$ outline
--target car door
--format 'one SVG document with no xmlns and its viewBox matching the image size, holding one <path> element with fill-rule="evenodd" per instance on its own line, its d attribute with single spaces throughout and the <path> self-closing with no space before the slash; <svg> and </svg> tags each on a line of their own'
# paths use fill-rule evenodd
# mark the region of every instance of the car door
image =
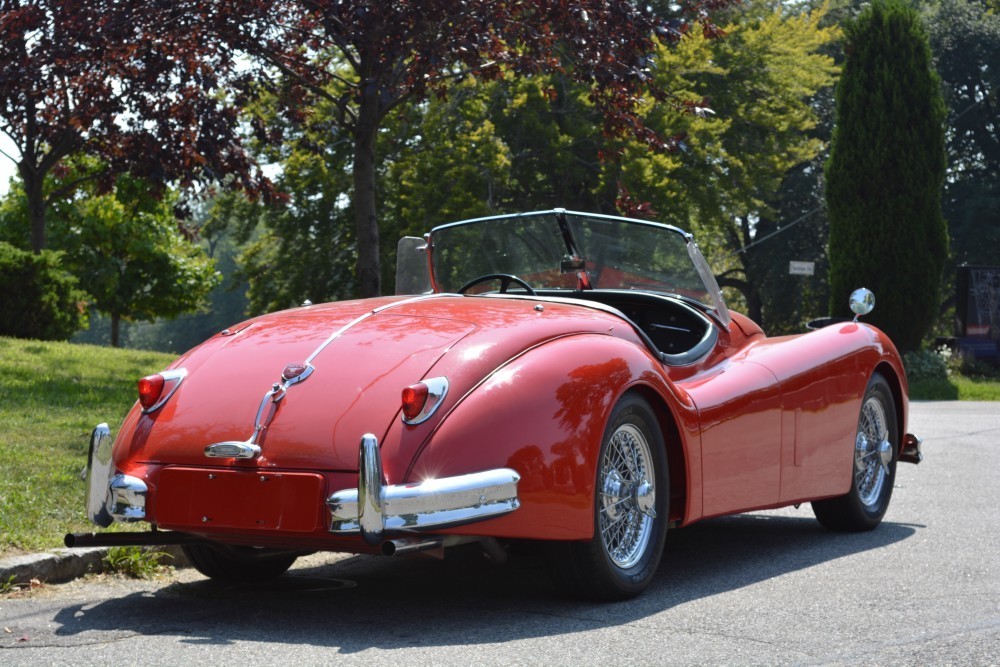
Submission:
<svg viewBox="0 0 1000 667">
<path fill-rule="evenodd" d="M 694 378 L 681 384 L 696 404 L 701 422 L 701 440 L 703 516 L 711 516 L 778 503 L 781 480 L 782 403 L 780 389 L 773 373 L 763 366 L 747 359 L 738 357 L 727 361 L 707 376 Z"/>
</svg>

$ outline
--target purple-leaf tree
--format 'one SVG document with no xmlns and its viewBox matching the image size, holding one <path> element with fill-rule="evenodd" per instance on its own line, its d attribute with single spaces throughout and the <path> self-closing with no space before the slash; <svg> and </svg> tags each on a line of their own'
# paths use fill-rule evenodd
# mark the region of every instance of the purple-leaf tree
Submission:
<svg viewBox="0 0 1000 667">
<path fill-rule="evenodd" d="M 224 181 L 255 194 L 269 194 L 269 186 L 241 147 L 238 123 L 238 108 L 227 94 L 227 80 L 240 66 L 218 29 L 219 3 L 155 0 L 0 0 L 0 130 L 10 138 L 15 148 L 3 156 L 15 162 L 28 199 L 31 248 L 37 252 L 46 247 L 46 209 L 66 192 L 46 190 L 46 178 L 69 155 L 82 154 L 96 156 L 106 168 L 84 178 L 97 179 L 101 188 L 110 189 L 118 175 L 127 172 L 155 183 L 189 184 L 196 181 Z M 64 183 L 68 193 L 77 184 Z"/>
</svg>

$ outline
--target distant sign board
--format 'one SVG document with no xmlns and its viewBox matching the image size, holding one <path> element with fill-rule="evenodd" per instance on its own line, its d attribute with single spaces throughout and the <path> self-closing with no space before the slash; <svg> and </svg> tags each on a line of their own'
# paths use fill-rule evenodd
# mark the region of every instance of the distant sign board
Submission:
<svg viewBox="0 0 1000 667">
<path fill-rule="evenodd" d="M 1000 267 L 984 267 L 958 266 L 956 312 L 957 327 L 956 336 L 963 337 L 1000 339 Z"/>
<path fill-rule="evenodd" d="M 810 261 L 790 261 L 789 266 L 789 275 L 795 275 L 810 276 L 814 275 L 815 267 L 815 263 Z"/>
</svg>

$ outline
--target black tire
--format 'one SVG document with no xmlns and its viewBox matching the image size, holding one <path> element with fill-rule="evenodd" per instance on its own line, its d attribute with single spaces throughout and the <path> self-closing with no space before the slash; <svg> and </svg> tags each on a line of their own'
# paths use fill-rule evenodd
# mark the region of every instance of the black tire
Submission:
<svg viewBox="0 0 1000 667">
<path fill-rule="evenodd" d="M 869 382 L 863 399 L 855 442 L 850 491 L 844 496 L 811 502 L 817 519 L 822 525 L 832 530 L 854 532 L 871 530 L 879 525 L 888 508 L 893 488 L 900 443 L 896 406 L 888 383 L 881 374 L 875 373 Z"/>
<path fill-rule="evenodd" d="M 200 573 L 214 580 L 230 582 L 253 581 L 278 577 L 288 570 L 298 557 L 298 553 L 218 544 L 201 543 L 183 544 L 182 549 L 191 563 Z"/>
<path fill-rule="evenodd" d="M 637 394 L 626 394 L 614 408 L 603 438 L 598 459 L 594 506 L 595 536 L 587 542 L 555 542 L 548 545 L 548 561 L 550 573 L 559 588 L 574 597 L 606 601 L 627 599 L 636 596 L 648 587 L 657 571 L 663 551 L 667 528 L 669 501 L 667 461 L 664 440 L 650 405 Z"/>
</svg>

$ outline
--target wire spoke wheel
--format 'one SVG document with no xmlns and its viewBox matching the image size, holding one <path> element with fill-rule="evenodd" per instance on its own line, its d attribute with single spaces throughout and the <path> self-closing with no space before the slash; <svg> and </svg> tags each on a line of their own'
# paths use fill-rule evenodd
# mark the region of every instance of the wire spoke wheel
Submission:
<svg viewBox="0 0 1000 667">
<path fill-rule="evenodd" d="M 634 566 L 641 557 L 649 541 L 655 513 L 652 508 L 655 503 L 655 487 L 650 479 L 651 463 L 652 459 L 648 442 L 641 432 L 630 423 L 618 428 L 611 436 L 601 464 L 599 529 L 602 542 L 612 562 L 621 569 Z"/>
<path fill-rule="evenodd" d="M 833 530 L 860 531 L 873 529 L 880 523 L 888 507 L 895 475 L 899 438 L 896 407 L 889 384 L 881 374 L 875 372 L 869 382 L 862 400 L 854 446 L 851 487 L 846 495 L 812 502 L 814 513 L 821 524 Z"/>
<path fill-rule="evenodd" d="M 888 439 L 889 435 L 885 410 L 880 400 L 873 396 L 866 400 L 861 411 L 855 450 L 855 482 L 861 503 L 870 510 L 876 506 L 886 480 L 888 469 L 887 455 L 891 459 L 892 449 Z"/>
<path fill-rule="evenodd" d="M 595 461 L 594 535 L 590 540 L 573 542 L 555 542 L 547 545 L 549 570 L 556 584 L 567 593 L 576 597 L 601 600 L 620 600 L 634 597 L 650 585 L 657 571 L 663 551 L 669 513 L 669 482 L 667 449 L 659 422 L 649 403 L 637 393 L 626 393 L 612 409 Z"/>
</svg>

